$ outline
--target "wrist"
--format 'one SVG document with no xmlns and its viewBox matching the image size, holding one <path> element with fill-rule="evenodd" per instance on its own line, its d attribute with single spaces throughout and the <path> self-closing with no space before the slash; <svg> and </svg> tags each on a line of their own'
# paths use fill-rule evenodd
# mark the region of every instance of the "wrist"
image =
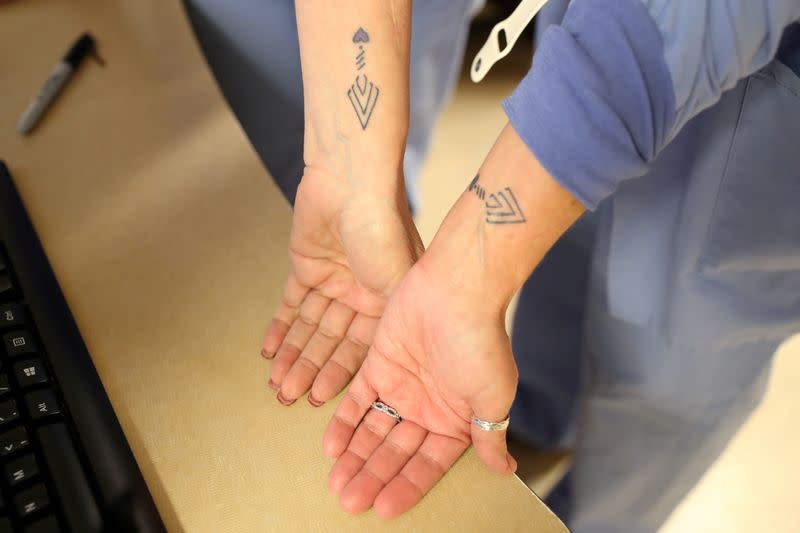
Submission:
<svg viewBox="0 0 800 533">
<path fill-rule="evenodd" d="M 448 214 L 430 247 L 421 260 L 422 268 L 449 285 L 455 293 L 462 293 L 488 307 L 492 312 L 503 314 L 514 294 L 561 235 L 583 213 L 583 208 L 540 164 L 511 126 L 505 127 L 475 177 Z"/>
<path fill-rule="evenodd" d="M 330 162 L 310 164 L 305 166 L 300 186 L 305 189 L 312 189 L 325 192 L 329 199 L 342 206 L 356 202 L 368 202 L 370 198 L 375 202 L 395 208 L 408 210 L 408 205 L 404 177 L 401 167 L 390 168 L 386 166 L 370 170 L 366 168 L 350 171 L 346 168 L 337 168 L 337 164 Z"/>
<path fill-rule="evenodd" d="M 497 259 L 489 256 L 491 252 L 487 247 L 485 227 L 481 214 L 462 197 L 451 210 L 428 249 L 419 260 L 418 265 L 436 284 L 444 286 L 448 293 L 466 302 L 487 317 L 502 318 L 517 289 L 525 279 L 525 275 L 508 268 L 500 268 Z M 512 266 L 507 261 L 504 267 Z"/>
<path fill-rule="evenodd" d="M 369 2 L 364 0 L 340 3 L 296 2 L 304 91 L 304 160 L 308 167 L 325 169 L 338 178 L 344 187 L 383 192 L 397 191 L 402 185 L 402 164 L 409 124 L 409 83 L 410 15 L 411 3 L 407 0 L 393 0 L 389 2 Z"/>
<path fill-rule="evenodd" d="M 405 139 L 394 142 L 374 142 L 367 144 L 360 142 L 351 142 L 350 138 L 337 132 L 336 139 L 313 147 L 305 146 L 304 157 L 306 173 L 310 171 L 325 173 L 342 187 L 350 191 L 370 191 L 387 193 L 405 190 L 403 167 L 403 150 Z"/>
</svg>

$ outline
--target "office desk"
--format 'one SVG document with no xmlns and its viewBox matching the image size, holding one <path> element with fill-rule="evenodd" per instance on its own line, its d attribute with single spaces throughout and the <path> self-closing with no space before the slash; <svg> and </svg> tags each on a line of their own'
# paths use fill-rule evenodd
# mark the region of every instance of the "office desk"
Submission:
<svg viewBox="0 0 800 533">
<path fill-rule="evenodd" d="M 174 531 L 565 531 L 562 525 L 519 480 L 490 474 L 469 451 L 418 507 L 395 521 L 383 522 L 370 512 L 355 518 L 344 515 L 325 485 L 331 462 L 321 454 L 321 435 L 336 402 L 315 410 L 302 401 L 288 408 L 279 405 L 265 383 L 269 363 L 259 357 L 260 339 L 287 272 L 286 246 L 291 213 L 225 104 L 202 59 L 178 0 L 132 0 L 124 2 L 18 0 L 0 8 L 0 155 L 8 163 L 125 432 L 167 526 Z M 87 61 L 31 136 L 23 139 L 14 132 L 15 120 L 70 42 L 83 30 L 95 32 L 106 68 Z"/>
</svg>

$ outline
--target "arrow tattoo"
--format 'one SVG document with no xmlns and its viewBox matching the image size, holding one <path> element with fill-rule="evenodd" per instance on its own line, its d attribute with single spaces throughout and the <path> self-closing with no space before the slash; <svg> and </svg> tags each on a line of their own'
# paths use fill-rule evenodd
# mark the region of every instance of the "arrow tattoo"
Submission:
<svg viewBox="0 0 800 533">
<path fill-rule="evenodd" d="M 513 191 L 510 187 L 506 187 L 497 192 L 489 194 L 488 200 L 486 197 L 486 190 L 478 183 L 479 175 L 476 175 L 469 185 L 467 190 L 474 193 L 476 197 L 484 202 L 486 213 L 486 223 L 491 224 L 520 224 L 526 222 L 526 218 Z"/>
<path fill-rule="evenodd" d="M 348 88 L 347 95 L 362 128 L 362 130 L 366 130 L 378 100 L 380 92 L 379 87 L 369 80 L 366 74 L 359 74 L 357 71 L 354 83 Z M 355 64 L 358 72 L 367 67 L 365 46 L 370 42 L 369 36 L 363 28 L 359 27 L 353 36 L 352 41 L 357 47 L 358 51 L 355 57 Z"/>
<path fill-rule="evenodd" d="M 347 94 L 351 104 L 358 118 L 363 130 L 365 130 L 368 124 L 376 105 L 380 91 L 378 87 L 368 80 L 366 74 L 362 75 L 357 75 L 356 79 L 349 89 Z"/>
</svg>

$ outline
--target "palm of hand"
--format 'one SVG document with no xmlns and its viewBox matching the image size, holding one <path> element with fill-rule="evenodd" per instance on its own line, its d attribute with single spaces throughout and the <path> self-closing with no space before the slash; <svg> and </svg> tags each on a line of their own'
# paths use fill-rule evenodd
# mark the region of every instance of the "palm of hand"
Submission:
<svg viewBox="0 0 800 533">
<path fill-rule="evenodd" d="M 317 406 L 339 393 L 359 368 L 372 341 L 376 324 L 385 306 L 389 293 L 417 258 L 421 250 L 420 241 L 409 215 L 378 201 L 367 193 L 353 194 L 330 176 L 307 171 L 298 189 L 289 252 L 292 267 L 286 283 L 282 299 L 266 332 L 262 352 L 265 358 L 275 358 L 270 375 L 270 386 L 279 391 L 278 400 L 288 405 L 310 389 L 309 402 Z"/>
<path fill-rule="evenodd" d="M 505 449 L 505 434 L 491 434 L 475 430 L 471 423 L 472 415 L 499 420 L 505 417 L 514 395 L 517 374 L 501 317 L 486 317 L 430 279 L 420 267 L 414 267 L 403 281 L 387 306 L 368 356 L 326 430 L 324 445 L 326 454 L 338 458 L 329 477 L 330 488 L 339 495 L 342 507 L 349 512 L 361 512 L 373 505 L 379 514 L 389 517 L 402 513 L 417 503 L 449 469 L 472 441 L 480 455 L 494 470 L 507 474 L 515 468 Z M 376 398 L 395 408 L 404 419 L 399 423 L 384 413 L 369 409 Z"/>
</svg>

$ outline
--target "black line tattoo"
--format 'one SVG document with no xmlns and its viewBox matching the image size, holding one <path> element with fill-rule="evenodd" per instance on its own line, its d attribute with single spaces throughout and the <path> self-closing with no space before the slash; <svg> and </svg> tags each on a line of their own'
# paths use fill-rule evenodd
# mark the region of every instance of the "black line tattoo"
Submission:
<svg viewBox="0 0 800 533">
<path fill-rule="evenodd" d="M 486 197 L 486 190 L 478 183 L 479 175 L 476 175 L 469 185 L 467 190 L 473 192 L 477 198 L 484 202 L 486 213 L 486 223 L 491 224 L 518 224 L 526 222 L 526 218 L 512 190 L 509 186 L 497 192 L 489 194 L 488 200 Z"/>
<path fill-rule="evenodd" d="M 480 175 L 476 175 L 471 182 L 468 187 L 468 191 L 475 191 L 475 193 L 479 199 L 484 200 L 485 196 L 485 189 L 477 183 Z"/>
<path fill-rule="evenodd" d="M 516 224 L 526 222 L 526 219 L 516 198 L 511 188 L 507 187 L 502 191 L 491 195 L 486 202 L 486 222 L 492 224 Z"/>
<path fill-rule="evenodd" d="M 355 111 L 363 130 L 365 130 L 368 124 L 376 105 L 380 91 L 378 87 L 368 80 L 367 76 L 365 75 L 357 75 L 356 80 L 350 88 L 347 93 L 354 111 Z"/>
<path fill-rule="evenodd" d="M 354 110 L 363 130 L 366 130 L 375 107 L 380 93 L 379 87 L 369 80 L 366 74 L 360 74 L 357 72 L 354 83 L 348 88 L 347 95 L 349 100 Z M 363 28 L 359 27 L 352 37 L 353 43 L 358 45 L 358 50 L 355 60 L 357 71 L 360 71 L 366 67 L 366 52 L 365 45 L 370 42 L 369 36 Z"/>
</svg>

